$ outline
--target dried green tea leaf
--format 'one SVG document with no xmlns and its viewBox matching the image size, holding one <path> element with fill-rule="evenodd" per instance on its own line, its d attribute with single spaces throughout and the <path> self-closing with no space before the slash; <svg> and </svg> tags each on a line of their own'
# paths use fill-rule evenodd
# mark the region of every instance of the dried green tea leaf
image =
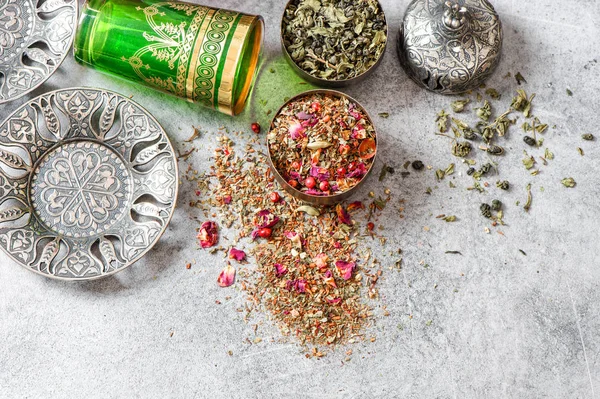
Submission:
<svg viewBox="0 0 600 399">
<path fill-rule="evenodd" d="M 569 89 L 567 87 L 566 92 L 568 96 L 573 96 L 573 92 Z"/>
<path fill-rule="evenodd" d="M 508 190 L 510 187 L 510 185 L 508 181 L 504 180 L 505 181 L 497 181 L 496 186 L 501 189 L 504 190 Z"/>
<path fill-rule="evenodd" d="M 592 134 L 583 134 L 582 137 L 583 140 L 589 141 L 593 141 L 594 139 L 594 135 Z"/>
<path fill-rule="evenodd" d="M 384 164 L 381 171 L 379 176 L 379 180 L 380 182 L 384 180 L 388 173 L 393 174 L 394 174 L 395 170 L 391 167 L 385 164 Z"/>
<path fill-rule="evenodd" d="M 518 72 L 515 74 L 515 78 L 519 86 L 522 82 L 527 83 L 526 79 L 523 76 L 520 72 Z"/>
<path fill-rule="evenodd" d="M 488 100 L 485 100 L 484 104 L 481 108 L 476 108 L 476 112 L 479 118 L 484 121 L 489 121 L 489 119 L 491 115 L 492 109 L 491 105 Z"/>
<path fill-rule="evenodd" d="M 443 179 L 445 175 L 445 174 L 444 170 L 439 169 L 435 171 L 436 175 L 436 179 L 439 181 Z"/>
<path fill-rule="evenodd" d="M 553 160 L 554 158 L 554 154 L 547 148 L 546 147 L 544 158 L 548 160 Z"/>
<path fill-rule="evenodd" d="M 452 149 L 452 154 L 455 156 L 464 158 L 468 156 L 471 151 L 472 147 L 470 143 L 466 141 L 464 142 L 458 142 L 458 141 L 453 144 Z"/>
<path fill-rule="evenodd" d="M 583 156 L 584 156 L 584 152 L 582 148 L 578 147 L 577 149 L 580 155 Z"/>
<path fill-rule="evenodd" d="M 496 100 L 500 99 L 501 96 L 497 90 L 493 88 L 489 88 L 484 92 L 493 99 Z"/>
<path fill-rule="evenodd" d="M 495 211 L 500 211 L 502 207 L 502 203 L 500 200 L 494 199 L 492 202 L 491 209 Z"/>
<path fill-rule="evenodd" d="M 470 99 L 465 99 L 463 100 L 457 100 L 451 103 L 451 105 L 453 112 L 457 113 L 461 113 L 464 109 L 466 105 L 470 103 Z"/>
<path fill-rule="evenodd" d="M 527 170 L 531 169 L 534 165 L 535 164 L 535 160 L 533 156 L 529 156 L 529 155 L 525 150 L 524 153 L 525 157 L 522 161 L 523 164 Z"/>
<path fill-rule="evenodd" d="M 451 175 L 455 172 L 454 171 L 455 164 L 453 163 L 449 165 L 444 172 L 445 172 L 445 175 Z"/>
<path fill-rule="evenodd" d="M 526 203 L 523 207 L 525 211 L 529 211 L 530 208 L 532 203 L 531 184 L 528 184 L 526 188 L 527 190 L 527 199 Z"/>
<path fill-rule="evenodd" d="M 415 160 L 417 161 L 413 161 L 412 164 L 413 169 L 418 170 L 422 170 L 424 167 L 424 163 L 419 160 Z"/>
<path fill-rule="evenodd" d="M 441 110 L 437 115 L 436 121 L 437 123 L 438 132 L 440 133 L 444 133 L 448 131 L 448 118 L 449 114 L 446 113 L 445 110 Z"/>
<path fill-rule="evenodd" d="M 561 180 L 561 182 L 564 186 L 568 188 L 572 188 L 575 187 L 576 183 L 574 179 L 571 177 L 569 178 L 565 178 Z"/>
<path fill-rule="evenodd" d="M 481 215 L 487 218 L 492 218 L 491 210 L 491 206 L 489 204 L 483 203 L 480 205 L 480 209 Z"/>
<path fill-rule="evenodd" d="M 390 114 L 386 112 L 382 112 L 378 114 L 378 115 L 383 118 L 387 118 L 391 115 Z"/>
<path fill-rule="evenodd" d="M 457 217 L 453 215 L 451 216 L 447 216 L 442 218 L 442 220 L 446 221 L 447 222 L 455 222 L 457 219 Z"/>
<path fill-rule="evenodd" d="M 526 252 L 520 249 L 519 248 L 519 252 L 523 254 L 525 256 L 527 256 Z"/>
</svg>

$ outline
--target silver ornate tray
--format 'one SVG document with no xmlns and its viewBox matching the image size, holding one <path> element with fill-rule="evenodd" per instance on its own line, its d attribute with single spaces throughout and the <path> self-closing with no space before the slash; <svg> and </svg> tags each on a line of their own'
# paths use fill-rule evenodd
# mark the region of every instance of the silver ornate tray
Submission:
<svg viewBox="0 0 600 399">
<path fill-rule="evenodd" d="M 22 266 L 46 276 L 69 280 L 87 280 L 106 276 L 123 269 L 141 258 L 157 241 L 166 229 L 174 210 L 178 189 L 178 171 L 174 151 L 164 130 L 150 114 L 131 100 L 113 92 L 90 88 L 70 88 L 47 93 L 30 101 L 18 109 L 0 125 L 0 247 Z"/>
<path fill-rule="evenodd" d="M 78 0 L 68 0 L 0 0 L 0 103 L 8 102 L 28 93 L 40 85 L 49 78 L 60 65 L 67 54 L 72 43 L 76 27 Z"/>
</svg>

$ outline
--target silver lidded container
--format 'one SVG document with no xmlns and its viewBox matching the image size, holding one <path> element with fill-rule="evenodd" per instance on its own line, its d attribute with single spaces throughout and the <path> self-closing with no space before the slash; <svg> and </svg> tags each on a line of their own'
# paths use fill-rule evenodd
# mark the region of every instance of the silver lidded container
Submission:
<svg viewBox="0 0 600 399">
<path fill-rule="evenodd" d="M 397 48 L 401 64 L 410 78 L 420 85 L 432 91 L 443 94 L 459 94 L 478 87 L 492 74 L 499 62 L 503 36 L 500 18 L 488 0 L 412 0 L 407 9 L 400 30 Z"/>
</svg>

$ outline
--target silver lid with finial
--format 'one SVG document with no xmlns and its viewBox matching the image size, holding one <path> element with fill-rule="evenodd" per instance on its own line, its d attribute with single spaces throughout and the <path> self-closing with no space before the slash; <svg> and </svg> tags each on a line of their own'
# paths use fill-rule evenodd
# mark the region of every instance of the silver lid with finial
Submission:
<svg viewBox="0 0 600 399">
<path fill-rule="evenodd" d="M 407 8 L 400 31 L 398 42 L 398 52 L 402 66 L 406 72 L 414 81 L 430 90 L 443 94 L 457 94 L 476 88 L 488 78 L 499 63 L 503 37 L 500 19 L 493 7 L 487 0 L 413 0 Z"/>
</svg>

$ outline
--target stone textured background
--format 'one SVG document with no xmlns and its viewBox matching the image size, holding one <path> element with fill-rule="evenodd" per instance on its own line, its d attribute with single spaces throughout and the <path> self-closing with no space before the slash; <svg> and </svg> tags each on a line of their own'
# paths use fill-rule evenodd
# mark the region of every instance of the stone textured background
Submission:
<svg viewBox="0 0 600 399">
<path fill-rule="evenodd" d="M 377 223 L 389 240 L 385 248 L 372 244 L 384 270 L 376 306 L 377 321 L 366 337 L 377 336 L 376 342 L 353 345 L 351 361 L 345 361 L 345 347 L 321 359 L 306 359 L 301 347 L 293 343 L 281 343 L 279 331 L 267 320 L 258 330 L 260 344 L 249 344 L 256 334 L 235 309 L 243 305 L 246 297 L 238 288 L 220 289 L 215 282 L 224 260 L 197 249 L 194 217 L 204 217 L 186 204 L 195 196 L 189 182 L 182 185 L 179 207 L 165 236 L 143 260 L 123 272 L 101 281 L 77 284 L 52 281 L 31 273 L 0 254 L 0 398 L 128 397 L 239 398 L 593 398 L 600 390 L 600 310 L 598 242 L 600 149 L 598 123 L 600 80 L 600 2 L 596 0 L 536 1 L 495 0 L 505 31 L 503 62 L 488 84 L 502 92 L 502 108 L 508 107 L 516 82 L 503 76 L 520 71 L 527 78 L 526 91 L 537 93 L 533 113 L 557 129 L 550 129 L 544 139 L 557 158 L 533 178 L 521 165 L 523 145 L 519 128 L 514 128 L 506 143 L 507 154 L 500 160 L 501 176 L 511 181 L 512 189 L 503 195 L 507 226 L 484 233 L 489 222 L 478 215 L 479 203 L 492 200 L 499 191 L 492 187 L 484 194 L 465 191 L 470 182 L 461 163 L 452 179 L 457 188 L 448 188 L 448 179 L 436 184 L 432 171 L 390 176 L 381 184 L 374 175 L 355 199 L 366 199 L 368 191 L 382 192 L 384 186 L 392 189 L 392 201 Z M 211 132 L 224 125 L 232 131 L 249 130 L 250 121 L 268 122 L 264 111 L 278 108 L 284 98 L 308 88 L 291 75 L 280 53 L 278 32 L 284 1 L 203 1 L 207 4 L 263 14 L 267 29 L 264 67 L 247 112 L 234 119 L 81 67 L 69 56 L 57 73 L 32 95 L 1 106 L 0 119 L 4 119 L 26 100 L 51 89 L 82 85 L 101 87 L 132 96 L 160 120 L 176 146 L 191 135 L 193 124 Z M 346 90 L 374 115 L 382 143 L 375 176 L 385 161 L 399 170 L 405 161 L 419 159 L 437 169 L 454 162 L 446 139 L 433 135 L 435 114 L 453 99 L 424 91 L 408 80 L 399 65 L 394 47 L 397 31 L 408 0 L 382 0 L 390 24 L 391 40 L 383 63 L 370 80 Z M 206 170 L 216 139 L 211 133 L 204 135 L 191 163 L 199 170 Z M 533 183 L 533 206 L 528 214 L 514 203 L 519 200 L 524 204 L 526 183 Z M 400 247 L 405 253 L 402 271 L 389 270 L 398 257 L 389 255 Z M 460 220 L 450 224 L 434 219 L 439 213 L 454 214 Z M 575 189 L 564 189 L 559 180 L 573 176 L 578 183 Z M 596 142 L 582 142 L 581 133 L 596 133 Z M 404 219 L 399 218 L 397 200 L 405 199 Z M 391 113 L 388 120 L 375 116 L 382 111 Z M 448 250 L 460 250 L 464 256 L 444 254 Z M 386 306 L 391 315 L 382 317 L 382 306 Z M 584 158 L 577 153 L 577 146 L 585 150 Z M 423 194 L 428 186 L 433 188 L 432 195 Z M 253 135 L 246 132 L 238 142 Z"/>
</svg>

